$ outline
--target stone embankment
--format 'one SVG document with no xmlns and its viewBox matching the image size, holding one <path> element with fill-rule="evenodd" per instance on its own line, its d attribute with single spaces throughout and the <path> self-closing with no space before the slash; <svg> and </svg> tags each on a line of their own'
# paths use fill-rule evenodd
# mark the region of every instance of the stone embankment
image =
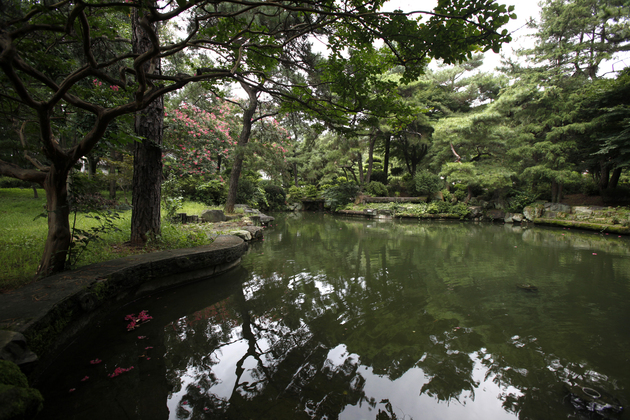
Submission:
<svg viewBox="0 0 630 420">
<path fill-rule="evenodd" d="M 457 214 L 447 213 L 437 213 L 428 211 L 427 204 L 392 203 L 382 204 L 364 204 L 338 212 L 347 215 L 377 218 L 394 218 L 441 219 L 469 219 L 477 221 L 488 221 L 508 223 L 529 223 L 576 228 L 621 234 L 630 234 L 630 209 L 595 206 L 571 206 L 564 204 L 554 204 L 546 202 L 540 202 L 524 208 L 522 213 L 512 213 L 487 206 L 467 206 L 464 211 Z"/>
</svg>

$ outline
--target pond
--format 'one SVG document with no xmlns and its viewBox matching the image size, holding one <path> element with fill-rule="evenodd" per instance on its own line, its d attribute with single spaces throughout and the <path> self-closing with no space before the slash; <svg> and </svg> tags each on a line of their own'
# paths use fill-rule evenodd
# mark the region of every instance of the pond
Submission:
<svg viewBox="0 0 630 420">
<path fill-rule="evenodd" d="M 88 330 L 58 358 L 38 384 L 47 402 L 38 419 L 456 419 L 491 419 L 630 418 L 627 411 L 616 413 L 617 404 L 629 406 L 630 382 L 630 241 L 625 237 L 564 229 L 456 222 L 386 221 L 344 218 L 321 214 L 278 214 L 275 224 L 265 231 L 265 241 L 252 244 L 240 267 L 222 276 L 158 294 L 125 305 Z M 128 331 L 131 313 L 137 319 L 141 311 L 153 318 Z M 599 416 L 589 413 L 586 404 L 613 404 Z"/>
</svg>

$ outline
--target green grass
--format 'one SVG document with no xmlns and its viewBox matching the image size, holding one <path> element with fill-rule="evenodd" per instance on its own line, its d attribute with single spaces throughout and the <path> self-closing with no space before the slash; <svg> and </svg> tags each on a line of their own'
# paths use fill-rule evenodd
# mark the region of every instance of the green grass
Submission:
<svg viewBox="0 0 630 420">
<path fill-rule="evenodd" d="M 33 281 L 43 252 L 48 229 L 45 214 L 45 195 L 43 190 L 38 190 L 39 198 L 34 199 L 32 189 L 0 189 L 0 291 L 13 289 Z M 201 245 L 210 242 L 205 231 L 212 229 L 210 224 L 175 225 L 163 220 L 161 237 L 149 242 L 146 247 L 140 249 L 128 246 L 125 242 L 129 241 L 131 221 L 131 210 L 117 212 L 120 218 L 114 221 L 118 231 L 113 230 L 101 235 L 99 239 L 90 241 L 75 266 L 81 266 L 135 254 L 149 252 L 157 250 L 183 248 Z M 99 226 L 99 222 L 85 213 L 78 213 L 75 227 L 86 231 Z M 200 203 L 186 202 L 180 211 L 189 214 L 199 214 L 208 207 Z M 120 202 L 131 201 L 129 197 L 121 197 Z M 74 222 L 73 212 L 70 217 L 70 227 Z"/>
</svg>

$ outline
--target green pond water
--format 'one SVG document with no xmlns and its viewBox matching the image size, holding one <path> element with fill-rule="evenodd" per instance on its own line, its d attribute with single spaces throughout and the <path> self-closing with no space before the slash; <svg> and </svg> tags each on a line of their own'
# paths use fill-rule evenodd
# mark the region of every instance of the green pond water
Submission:
<svg viewBox="0 0 630 420">
<path fill-rule="evenodd" d="M 630 419 L 630 241 L 625 237 L 573 230 L 459 222 L 384 221 L 342 218 L 324 214 L 281 214 L 265 232 L 265 241 L 252 244 L 240 267 L 224 275 L 125 304 L 94 325 L 61 354 L 37 384 L 47 401 L 39 419 L 540 419 Z M 604 412 L 604 416 L 575 408 L 570 391 L 575 395 L 582 391 L 627 407 L 622 413 Z M 154 318 L 129 332 L 127 316 L 144 310 Z M 130 369 L 117 376 L 109 377 L 118 368 Z"/>
</svg>

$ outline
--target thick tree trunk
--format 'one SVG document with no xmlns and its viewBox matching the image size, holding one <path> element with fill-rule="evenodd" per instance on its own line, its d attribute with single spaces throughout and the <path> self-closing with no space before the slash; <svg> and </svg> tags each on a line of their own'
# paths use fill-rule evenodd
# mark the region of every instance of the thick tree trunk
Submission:
<svg viewBox="0 0 630 420">
<path fill-rule="evenodd" d="M 162 143 L 164 108 L 162 96 L 154 101 L 145 109 L 136 114 L 135 129 L 137 135 L 145 139 L 141 142 L 136 142 L 134 146 L 134 164 L 132 202 L 131 238 L 130 242 L 134 245 L 144 245 L 149 238 L 159 235 L 161 230 L 160 209 L 162 173 Z M 144 53 L 152 48 L 151 40 L 143 29 L 138 23 L 138 11 L 134 8 L 132 14 L 132 33 L 134 52 L 139 53 Z M 155 58 L 145 64 L 145 71 L 160 75 L 161 69 L 159 58 Z"/>
<path fill-rule="evenodd" d="M 249 98 L 249 103 L 247 108 L 243 110 L 243 125 L 240 133 L 236 152 L 230 176 L 228 194 L 225 207 L 225 213 L 233 213 L 237 195 L 238 183 L 242 169 L 245 151 L 245 146 L 247 145 L 251 132 L 253 117 L 258 106 L 257 90 L 244 83 L 240 83 L 247 93 Z"/>
<path fill-rule="evenodd" d="M 359 152 L 357 155 L 358 168 L 359 176 L 359 185 L 362 189 L 364 185 L 363 165 L 362 160 L 362 154 Z"/>
<path fill-rule="evenodd" d="M 383 165 L 385 185 L 389 184 L 388 183 L 388 178 L 389 160 L 390 152 L 391 136 L 386 134 L 385 139 L 385 150 L 384 161 Z"/>
<path fill-rule="evenodd" d="M 37 272 L 38 276 L 43 277 L 65 270 L 66 259 L 71 240 L 70 226 L 69 221 L 69 208 L 67 186 L 68 171 L 63 169 L 59 170 L 52 165 L 43 185 L 46 192 L 46 208 L 48 216 L 48 235 L 45 244 L 44 252 L 39 266 Z"/>
<path fill-rule="evenodd" d="M 609 183 L 609 188 L 613 189 L 617 187 L 622 172 L 622 168 L 615 168 L 612 173 Z"/>
</svg>

